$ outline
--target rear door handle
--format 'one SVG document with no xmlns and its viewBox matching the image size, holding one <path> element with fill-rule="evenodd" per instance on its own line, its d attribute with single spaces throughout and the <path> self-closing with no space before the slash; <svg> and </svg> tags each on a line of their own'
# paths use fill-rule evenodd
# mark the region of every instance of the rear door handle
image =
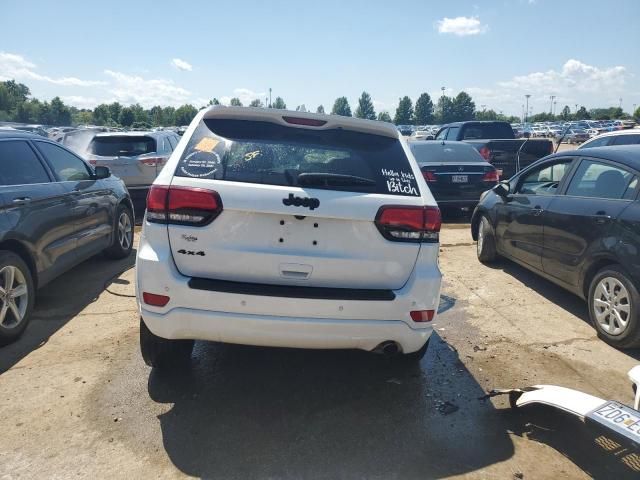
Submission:
<svg viewBox="0 0 640 480">
<path fill-rule="evenodd" d="M 31 197 L 18 197 L 13 199 L 13 203 L 18 204 L 22 204 L 31 202 Z"/>
<path fill-rule="evenodd" d="M 534 207 L 532 211 L 533 216 L 539 216 L 545 211 L 541 208 L 542 207 L 538 205 Z"/>
<path fill-rule="evenodd" d="M 596 224 L 604 224 L 611 220 L 611 216 L 606 214 L 606 212 L 602 211 L 598 211 L 592 218 Z"/>
</svg>

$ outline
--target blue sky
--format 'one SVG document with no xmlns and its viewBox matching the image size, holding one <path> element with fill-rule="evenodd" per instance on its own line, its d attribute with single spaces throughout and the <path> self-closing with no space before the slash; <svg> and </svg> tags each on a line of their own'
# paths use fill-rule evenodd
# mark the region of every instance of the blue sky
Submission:
<svg viewBox="0 0 640 480">
<path fill-rule="evenodd" d="M 425 91 L 436 97 L 444 85 L 450 95 L 466 89 L 480 106 L 520 115 L 525 92 L 532 95 L 530 104 L 536 112 L 550 109 L 549 95 L 556 95 L 558 112 L 563 105 L 617 106 L 621 97 L 626 111 L 640 103 L 640 56 L 636 51 L 640 41 L 640 1 L 567 0 L 425 1 L 332 0 L 214 1 L 160 2 L 142 1 L 3 2 L 0 48 L 0 79 L 14 78 L 28 85 L 36 97 L 48 99 L 58 95 L 71 104 L 90 107 L 102 102 L 178 105 L 189 102 L 200 106 L 213 96 L 227 101 L 237 95 L 247 103 L 253 98 L 264 98 L 270 87 L 292 108 L 302 104 L 313 110 L 322 103 L 328 111 L 336 97 L 346 95 L 353 107 L 363 89 L 372 95 L 376 109 L 394 112 L 399 96 L 408 95 L 414 100 Z"/>
</svg>

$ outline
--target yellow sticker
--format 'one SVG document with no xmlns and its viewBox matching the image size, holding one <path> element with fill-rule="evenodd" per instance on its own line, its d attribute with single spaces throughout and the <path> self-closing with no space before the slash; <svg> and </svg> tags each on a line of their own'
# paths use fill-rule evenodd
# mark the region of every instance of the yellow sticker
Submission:
<svg viewBox="0 0 640 480">
<path fill-rule="evenodd" d="M 246 161 L 252 160 L 262 154 L 260 150 L 255 150 L 257 151 L 254 151 L 246 153 L 244 157 Z"/>
<path fill-rule="evenodd" d="M 219 144 L 219 140 L 217 140 L 212 138 L 204 137 L 194 148 L 194 150 L 196 150 L 204 152 L 212 152 L 217 145 Z"/>
</svg>

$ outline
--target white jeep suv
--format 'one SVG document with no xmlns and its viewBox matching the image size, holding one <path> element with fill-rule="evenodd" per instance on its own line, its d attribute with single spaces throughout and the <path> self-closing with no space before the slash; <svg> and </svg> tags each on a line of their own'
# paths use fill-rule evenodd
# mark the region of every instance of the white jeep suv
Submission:
<svg viewBox="0 0 640 480">
<path fill-rule="evenodd" d="M 137 297 L 141 317 L 140 339 L 143 358 L 150 366 L 166 366 L 190 358 L 194 339 L 250 345 L 324 349 L 360 349 L 420 359 L 425 353 L 439 301 L 441 275 L 438 264 L 440 212 L 407 145 L 393 124 L 344 117 L 268 109 L 214 106 L 198 113 L 149 191 L 145 218 L 137 256 Z"/>
</svg>

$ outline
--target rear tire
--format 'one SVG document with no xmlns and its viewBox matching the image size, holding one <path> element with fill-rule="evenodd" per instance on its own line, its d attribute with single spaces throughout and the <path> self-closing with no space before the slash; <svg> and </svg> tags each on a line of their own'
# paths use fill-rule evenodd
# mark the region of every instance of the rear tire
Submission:
<svg viewBox="0 0 640 480">
<path fill-rule="evenodd" d="M 623 269 L 616 265 L 610 265 L 600 270 L 591 281 L 587 300 L 588 304 L 590 320 L 596 329 L 599 337 L 607 343 L 617 348 L 623 349 L 640 347 L 640 295 L 634 284 Z"/>
<path fill-rule="evenodd" d="M 143 359 L 146 364 L 151 367 L 164 369 L 188 365 L 194 345 L 194 340 L 170 340 L 157 336 L 150 331 L 142 319 L 140 321 L 140 348 Z"/>
<path fill-rule="evenodd" d="M 121 204 L 116 211 L 116 220 L 114 228 L 112 245 L 105 250 L 105 254 L 108 258 L 115 259 L 120 259 L 128 257 L 131 252 L 133 244 L 133 216 L 130 208 Z"/>
<path fill-rule="evenodd" d="M 487 217 L 483 215 L 480 219 L 478 227 L 477 244 L 477 256 L 480 262 L 485 263 L 489 263 L 493 262 L 497 259 L 497 255 L 495 243 L 495 235 L 492 227 Z"/>
<path fill-rule="evenodd" d="M 12 252 L 6 251 L 0 251 L 0 345 L 6 345 L 18 339 L 27 327 L 33 309 L 35 297 L 35 288 L 30 269 L 20 257 Z"/>
</svg>

